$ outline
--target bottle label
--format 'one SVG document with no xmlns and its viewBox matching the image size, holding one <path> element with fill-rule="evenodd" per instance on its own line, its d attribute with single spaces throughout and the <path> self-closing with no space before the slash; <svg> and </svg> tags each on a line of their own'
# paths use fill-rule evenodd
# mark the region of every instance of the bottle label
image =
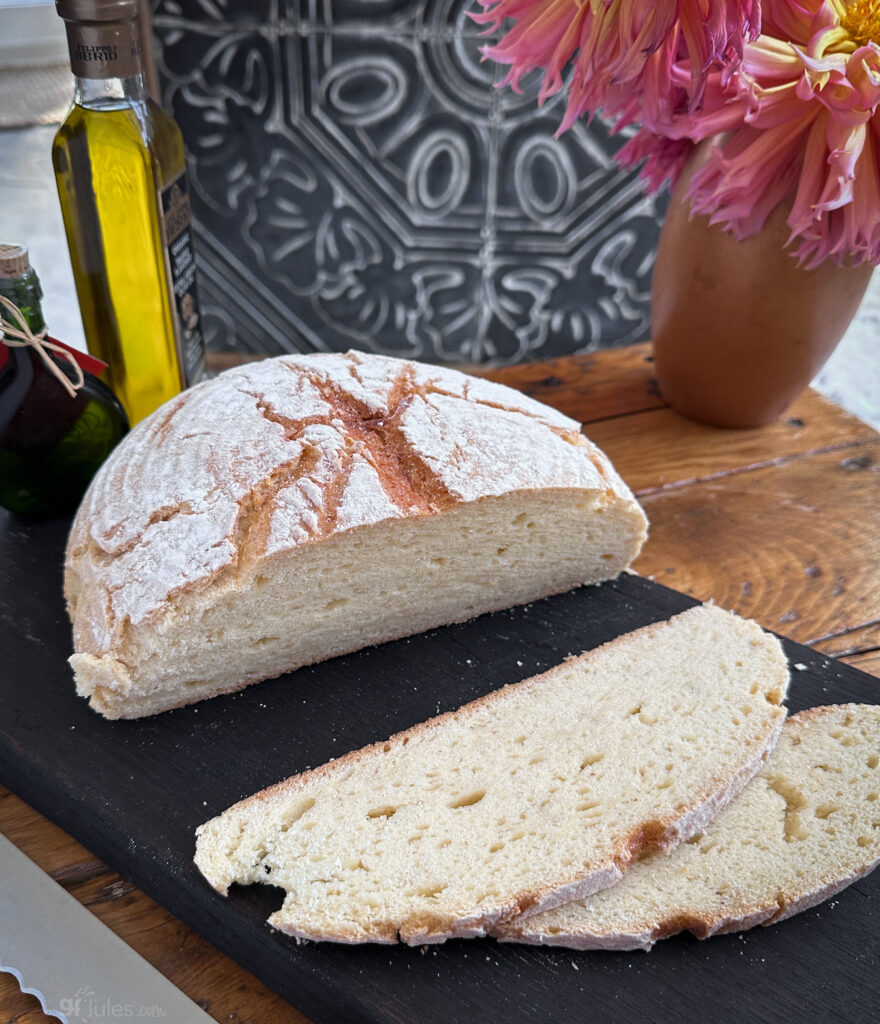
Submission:
<svg viewBox="0 0 880 1024">
<path fill-rule="evenodd" d="M 75 76 L 92 79 L 125 78 L 141 73 L 143 68 L 139 38 L 135 21 L 105 24 L 99 23 L 66 21 L 71 68 Z"/>
<path fill-rule="evenodd" d="M 188 386 L 198 381 L 204 367 L 205 347 L 201 324 L 201 318 L 192 241 L 190 197 L 187 178 L 185 172 L 161 192 L 161 206 L 163 221 L 165 249 L 173 302 L 177 316 L 178 355 L 184 385 Z"/>
</svg>

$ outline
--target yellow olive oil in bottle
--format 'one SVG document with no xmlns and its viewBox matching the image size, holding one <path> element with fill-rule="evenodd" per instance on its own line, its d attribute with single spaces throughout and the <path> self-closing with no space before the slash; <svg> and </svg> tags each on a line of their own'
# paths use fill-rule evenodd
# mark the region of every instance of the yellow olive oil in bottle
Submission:
<svg viewBox="0 0 880 1024">
<path fill-rule="evenodd" d="M 137 0 L 57 0 L 57 10 L 66 23 L 75 88 L 73 105 L 53 144 L 53 163 L 86 338 L 90 351 L 108 364 L 107 380 L 134 424 L 200 377 L 205 362 L 190 224 L 190 201 L 182 137 L 175 121 L 147 94 L 137 31 Z"/>
</svg>

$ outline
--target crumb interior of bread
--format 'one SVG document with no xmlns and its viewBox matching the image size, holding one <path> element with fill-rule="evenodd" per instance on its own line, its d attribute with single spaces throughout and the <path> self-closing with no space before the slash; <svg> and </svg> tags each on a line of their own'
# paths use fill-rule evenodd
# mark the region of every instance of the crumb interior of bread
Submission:
<svg viewBox="0 0 880 1024">
<path fill-rule="evenodd" d="M 91 695 L 94 707 L 110 715 L 143 714 L 188 702 L 369 645 L 613 577 L 634 557 L 643 535 L 643 521 L 637 508 L 603 494 L 560 490 L 531 495 L 508 495 L 482 500 L 435 515 L 389 521 L 337 535 L 252 564 L 207 588 L 179 595 L 159 621 L 126 627 L 114 658 L 126 666 L 128 677 L 118 691 L 104 678 L 90 684 L 88 667 L 78 667 L 80 690 Z"/>
<path fill-rule="evenodd" d="M 701 936 L 787 916 L 787 912 L 811 906 L 880 860 L 880 706 L 832 706 L 801 714 L 787 722 L 769 762 L 736 799 L 705 829 L 667 857 L 651 856 L 634 865 L 619 884 L 592 897 L 537 915 L 514 930 L 521 937 L 562 944 L 644 945 L 686 928 Z"/>
<path fill-rule="evenodd" d="M 686 835 L 706 822 L 688 815 L 741 785 L 757 767 L 784 715 L 779 706 L 788 673 L 779 646 L 756 627 L 712 608 L 699 608 L 653 631 L 635 635 L 556 669 L 362 753 L 349 756 L 236 807 L 203 827 L 196 861 L 211 882 L 223 890 L 233 881 L 281 885 L 289 895 L 271 923 L 300 935 L 354 940 L 401 935 L 407 941 L 428 940 L 432 932 L 445 936 L 463 921 L 492 922 L 572 884 L 609 885 L 642 849 L 670 844 L 676 828 Z"/>
</svg>

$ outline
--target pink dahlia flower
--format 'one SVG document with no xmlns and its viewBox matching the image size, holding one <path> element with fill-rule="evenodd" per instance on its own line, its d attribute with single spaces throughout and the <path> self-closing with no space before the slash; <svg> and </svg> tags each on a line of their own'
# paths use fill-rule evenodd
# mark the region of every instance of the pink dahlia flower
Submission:
<svg viewBox="0 0 880 1024">
<path fill-rule="evenodd" d="M 708 69 L 719 60 L 731 71 L 741 59 L 744 40 L 755 37 L 759 29 L 759 0 L 531 0 L 479 0 L 485 12 L 471 16 L 492 31 L 508 17 L 516 22 L 499 43 L 483 48 L 483 55 L 511 67 L 504 82 L 519 92 L 521 76 L 535 68 L 546 69 L 539 96 L 541 102 L 562 90 L 568 63 L 573 62 L 566 111 L 559 132 L 567 130 L 581 115 L 603 109 L 622 126 L 637 120 L 650 127 L 660 126 L 680 104 L 690 110 L 700 101 Z M 690 70 L 688 79 L 673 89 L 670 78 L 674 63 L 686 59 Z"/>
<path fill-rule="evenodd" d="M 747 46 L 736 80 L 725 85 L 717 75 L 709 75 L 704 109 L 677 120 L 672 133 L 698 139 L 723 133 L 723 140 L 712 150 L 708 163 L 694 175 L 689 194 L 693 210 L 730 229 L 738 239 L 759 231 L 771 211 L 787 198 L 793 201 L 788 219 L 794 255 L 809 269 L 826 259 L 880 262 L 880 3 L 870 0 L 765 0 L 762 36 Z"/>
<path fill-rule="evenodd" d="M 659 192 L 667 182 L 674 187 L 695 147 L 695 143 L 686 138 L 678 139 L 657 135 L 642 128 L 615 155 L 617 162 L 625 167 L 630 168 L 642 165 L 640 176 L 646 184 L 647 190 L 651 193 Z"/>
</svg>

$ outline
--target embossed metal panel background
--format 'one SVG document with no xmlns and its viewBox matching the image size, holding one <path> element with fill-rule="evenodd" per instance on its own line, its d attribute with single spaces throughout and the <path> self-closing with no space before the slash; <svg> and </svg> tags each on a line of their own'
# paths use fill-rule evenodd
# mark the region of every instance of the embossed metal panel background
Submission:
<svg viewBox="0 0 880 1024">
<path fill-rule="evenodd" d="M 481 31 L 467 16 L 472 0 L 154 0 L 154 23 L 163 98 L 183 130 L 190 156 L 205 321 L 210 348 L 273 353 L 358 348 L 437 361 L 510 362 L 633 342 L 647 337 L 647 303 L 660 209 L 611 158 L 618 145 L 599 122 L 581 122 L 559 140 L 552 138 L 562 115 L 559 97 L 537 110 L 537 80 L 521 95 L 495 87 L 504 70 L 480 59 Z"/>
</svg>

